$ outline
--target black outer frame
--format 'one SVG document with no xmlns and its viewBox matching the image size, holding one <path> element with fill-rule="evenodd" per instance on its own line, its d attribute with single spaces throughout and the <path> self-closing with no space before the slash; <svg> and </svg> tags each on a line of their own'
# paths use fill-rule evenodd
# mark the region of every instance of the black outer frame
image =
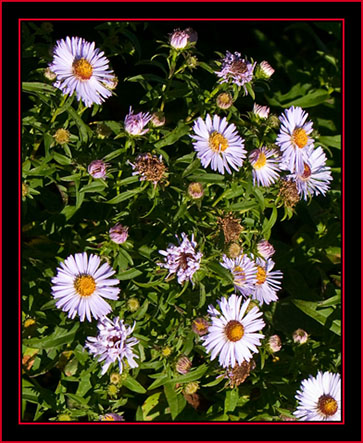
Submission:
<svg viewBox="0 0 363 443">
<path fill-rule="evenodd" d="M 358 193 L 361 189 L 356 166 L 360 152 L 358 147 L 361 107 L 357 102 L 361 85 L 361 2 L 274 2 L 176 2 L 170 3 L 138 2 L 79 2 L 40 2 L 2 2 L 2 44 L 3 130 L 2 134 L 3 198 L 3 246 L 3 281 L 2 304 L 3 321 L 2 336 L 3 340 L 2 375 L 2 441 L 112 441 L 178 441 L 182 440 L 219 441 L 361 441 L 361 370 L 358 349 L 361 349 L 361 335 L 358 327 L 361 323 L 360 299 L 353 286 L 360 274 L 351 241 L 356 243 L 360 226 L 355 226 L 350 210 L 356 209 Z M 106 18 L 170 18 L 174 20 L 185 18 L 262 18 L 269 19 L 286 18 L 343 19 L 345 24 L 345 135 L 345 211 L 344 215 L 345 233 L 345 320 L 344 345 L 345 355 L 345 425 L 278 423 L 268 424 L 209 423 L 177 424 L 140 423 L 120 424 L 124 428 L 105 428 L 96 424 L 18 424 L 18 351 L 17 304 L 17 298 L 13 283 L 18 280 L 18 262 L 10 252 L 15 249 L 20 253 L 20 245 L 14 249 L 14 239 L 19 237 L 18 214 L 20 207 L 18 200 L 18 170 L 17 140 L 19 116 L 17 106 L 18 77 L 15 68 L 18 64 L 18 19 L 51 18 L 100 18 L 101 14 Z"/>
</svg>

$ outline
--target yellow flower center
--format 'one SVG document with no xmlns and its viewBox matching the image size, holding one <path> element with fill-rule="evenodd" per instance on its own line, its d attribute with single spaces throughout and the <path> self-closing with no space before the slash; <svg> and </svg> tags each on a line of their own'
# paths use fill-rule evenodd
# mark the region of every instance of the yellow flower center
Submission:
<svg viewBox="0 0 363 443">
<path fill-rule="evenodd" d="M 74 286 L 78 294 L 83 297 L 88 297 L 93 294 L 96 288 L 96 283 L 94 279 L 89 275 L 81 275 L 76 278 L 76 279 L 74 283 Z"/>
<path fill-rule="evenodd" d="M 259 266 L 257 266 L 257 274 L 256 276 L 257 280 L 257 284 L 263 284 L 266 280 L 266 272 L 263 267 Z"/>
<path fill-rule="evenodd" d="M 337 402 L 334 398 L 329 395 L 323 395 L 319 398 L 318 402 L 318 406 L 317 406 L 320 412 L 326 416 L 330 416 L 334 415 L 337 411 L 338 410 L 338 406 Z"/>
<path fill-rule="evenodd" d="M 245 274 L 243 268 L 239 267 L 241 266 L 236 266 L 233 271 L 234 271 L 234 281 L 236 284 L 240 284 L 244 283 L 246 275 L 245 277 Z"/>
<path fill-rule="evenodd" d="M 243 337 L 244 333 L 244 328 L 242 324 L 239 321 L 235 320 L 230 320 L 225 327 L 225 332 L 229 341 L 235 342 L 238 341 Z"/>
<path fill-rule="evenodd" d="M 256 161 L 253 165 L 254 169 L 258 170 L 265 166 L 266 164 L 266 156 L 262 151 L 258 156 L 257 160 Z"/>
<path fill-rule="evenodd" d="M 215 131 L 210 135 L 209 140 L 209 145 L 212 150 L 216 152 L 218 152 L 225 151 L 228 147 L 228 141 L 226 138 L 216 131 Z"/>
<path fill-rule="evenodd" d="M 82 58 L 73 62 L 73 72 L 76 77 L 81 80 L 89 80 L 92 75 L 93 71 L 93 69 L 91 65 L 86 59 Z"/>
<path fill-rule="evenodd" d="M 115 418 L 111 415 L 107 414 L 104 416 L 102 421 L 115 421 Z"/>
<path fill-rule="evenodd" d="M 308 136 L 303 128 L 298 128 L 293 131 L 292 140 L 292 142 L 300 148 L 304 148 L 306 145 L 308 141 Z"/>
</svg>

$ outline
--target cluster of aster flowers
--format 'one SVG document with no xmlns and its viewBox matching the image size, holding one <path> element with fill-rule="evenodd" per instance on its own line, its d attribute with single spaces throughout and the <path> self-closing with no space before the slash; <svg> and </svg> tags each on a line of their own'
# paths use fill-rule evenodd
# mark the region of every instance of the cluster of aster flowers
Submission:
<svg viewBox="0 0 363 443">
<path fill-rule="evenodd" d="M 234 124 L 216 114 L 196 118 L 190 136 L 196 155 L 202 166 L 222 174 L 240 170 L 247 160 L 252 170 L 253 186 L 270 187 L 282 177 L 286 183 L 293 183 L 300 198 L 326 193 L 332 180 L 330 168 L 326 164 L 327 159 L 322 147 L 314 148 L 313 125 L 303 108 L 291 106 L 279 117 L 280 125 L 274 148 L 261 146 L 248 153 L 243 138 Z M 257 246 L 257 255 L 249 254 L 240 250 L 233 256 L 223 255 L 220 264 L 232 274 L 235 293 L 217 300 L 218 307 L 208 306 L 208 320 L 199 317 L 192 325 L 212 361 L 218 357 L 219 364 L 233 380 L 231 386 L 238 386 L 255 367 L 253 357 L 265 336 L 262 331 L 265 326 L 261 305 L 278 301 L 278 292 L 281 288 L 282 272 L 274 269 L 275 263 L 271 258 L 275 251 L 270 243 L 263 239 Z M 67 313 L 72 320 L 78 315 L 81 321 L 98 319 L 98 336 L 88 337 L 85 346 L 98 361 L 103 363 L 102 374 L 106 373 L 112 364 L 117 363 L 121 374 L 127 368 L 138 367 L 133 347 L 140 342 L 133 336 L 135 325 L 128 327 L 120 317 L 108 318 L 113 308 L 103 299 L 117 300 L 120 291 L 118 278 L 110 278 L 116 273 L 108 263 L 101 264 L 101 257 L 83 252 L 69 256 L 57 269 L 57 275 L 52 278 L 52 293 L 57 307 Z M 54 58 L 48 69 L 55 86 L 66 95 L 74 94 L 87 108 L 94 104 L 101 104 L 112 95 L 117 79 L 103 53 L 94 45 L 77 36 L 58 41 L 54 49 Z M 316 378 L 311 376 L 302 382 L 296 397 L 299 405 L 294 415 L 300 420 L 340 420 L 340 375 L 319 371 Z M 164 250 L 158 250 L 165 260 L 156 264 L 168 271 L 167 280 L 176 275 L 178 284 L 183 285 L 189 281 L 194 285 L 193 275 L 200 269 L 203 256 L 194 237 L 182 232 L 178 245 L 171 244 Z M 215 72 L 220 84 L 237 85 L 247 95 L 254 79 L 269 79 L 275 71 L 266 61 L 259 63 L 250 61 L 239 53 L 227 51 L 220 70 Z M 124 131 L 129 140 L 138 140 L 150 131 L 148 124 L 155 127 L 165 124 L 165 114 L 144 112 L 134 113 L 131 105 L 124 121 Z M 138 175 L 141 181 L 149 181 L 155 186 L 166 178 L 166 169 L 161 156 L 142 152 L 131 164 L 134 175 Z M 168 37 L 174 56 L 197 42 L 198 36 L 193 29 L 177 29 Z M 102 160 L 94 160 L 88 166 L 88 174 L 95 179 L 105 179 L 110 165 Z M 119 245 L 128 239 L 128 227 L 118 223 L 109 229 L 110 240 Z M 226 242 L 237 239 L 243 227 L 230 215 L 229 223 L 235 226 L 230 230 L 223 224 Z M 270 108 L 254 103 L 253 114 L 257 122 L 268 120 Z M 233 104 L 232 96 L 226 91 L 217 96 L 217 106 L 224 111 Z M 202 199 L 204 192 L 202 185 L 194 182 L 189 185 L 188 194 L 193 199 Z M 192 364 L 185 356 L 176 367 L 180 374 L 187 374 Z M 55 135 L 56 142 L 63 145 L 69 141 L 69 132 Z M 102 420 L 115 421 L 124 419 L 116 414 L 101 415 Z M 276 350 L 281 348 L 281 342 L 270 340 Z"/>
</svg>

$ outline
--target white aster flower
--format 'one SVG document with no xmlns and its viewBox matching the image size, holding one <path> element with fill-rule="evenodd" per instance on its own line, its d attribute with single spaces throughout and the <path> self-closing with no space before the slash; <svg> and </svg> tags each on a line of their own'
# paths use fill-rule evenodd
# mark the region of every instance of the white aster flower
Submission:
<svg viewBox="0 0 363 443">
<path fill-rule="evenodd" d="M 107 98 L 111 96 L 112 92 L 108 88 L 112 83 L 115 76 L 112 70 L 109 69 L 109 61 L 99 49 L 95 48 L 95 43 L 90 43 L 79 37 L 67 37 L 58 41 L 54 49 L 53 60 L 49 68 L 56 76 L 56 81 L 53 85 L 63 91 L 63 94 L 72 94 L 76 91 L 77 99 L 83 101 L 86 107 L 90 107 L 93 103 L 100 104 Z"/>
<path fill-rule="evenodd" d="M 330 372 L 324 372 L 319 371 L 316 377 L 310 375 L 309 378 L 302 381 L 300 388 L 297 392 L 296 397 L 298 404 L 297 410 L 293 414 L 302 421 L 341 421 L 341 379 L 340 374 L 334 374 Z"/>
<path fill-rule="evenodd" d="M 282 277 L 282 272 L 278 270 L 273 271 L 275 264 L 271 258 L 264 260 L 260 258 L 256 258 L 257 269 L 255 290 L 252 294 L 252 299 L 257 300 L 260 304 L 264 303 L 268 305 L 273 301 L 277 301 L 278 299 L 277 292 L 281 289 L 281 285 L 280 281 Z"/>
<path fill-rule="evenodd" d="M 132 347 L 136 345 L 139 341 L 131 335 L 135 327 L 135 322 L 132 327 L 125 325 L 123 320 L 116 316 L 113 321 L 104 316 L 98 323 L 98 328 L 99 332 L 97 337 L 88 337 L 85 346 L 89 351 L 92 354 L 97 357 L 99 362 L 104 362 L 102 369 L 102 374 L 105 374 L 111 364 L 117 361 L 119 366 L 119 372 L 122 373 L 126 360 L 128 365 L 132 368 L 139 366 L 135 360 L 137 357 L 134 353 Z"/>
<path fill-rule="evenodd" d="M 208 329 L 208 334 L 202 337 L 203 344 L 207 351 L 211 353 L 211 360 L 215 359 L 219 354 L 219 362 L 222 367 L 234 367 L 236 363 L 240 365 L 245 361 L 250 361 L 252 354 L 259 352 L 257 347 L 261 344 L 260 340 L 264 338 L 263 334 L 256 332 L 263 329 L 265 322 L 261 319 L 262 313 L 255 305 L 246 315 L 246 313 L 250 300 L 246 300 L 241 306 L 242 300 L 242 296 L 237 296 L 233 294 L 228 298 L 222 298 L 218 303 L 220 311 L 210 305 L 208 311 L 211 317 L 211 324 Z"/>
<path fill-rule="evenodd" d="M 271 185 L 276 182 L 279 178 L 280 165 L 280 161 L 278 155 L 276 151 L 272 149 L 268 149 L 267 147 L 261 147 L 250 152 L 248 159 L 252 166 L 253 184 L 259 186 L 263 186 L 267 187 Z"/>
<path fill-rule="evenodd" d="M 246 297 L 253 293 L 255 287 L 257 271 L 257 266 L 246 254 L 242 254 L 235 258 L 229 258 L 225 255 L 223 255 L 223 261 L 219 264 L 229 270 L 230 270 L 233 276 L 234 285 L 235 289 L 239 291 L 242 295 Z"/>
<path fill-rule="evenodd" d="M 176 274 L 178 283 L 182 285 L 186 280 L 190 280 L 193 285 L 192 276 L 200 267 L 200 262 L 203 255 L 201 252 L 196 252 L 197 243 L 194 240 L 194 235 L 193 233 L 190 241 L 186 234 L 181 233 L 182 240 L 179 246 L 170 244 L 166 251 L 159 249 L 159 253 L 165 256 L 165 262 L 158 263 L 159 266 L 166 268 L 169 272 L 167 279 L 171 274 Z"/>
<path fill-rule="evenodd" d="M 204 168 L 211 166 L 212 170 L 217 171 L 223 174 L 225 170 L 231 175 L 230 165 L 236 171 L 243 165 L 243 160 L 246 156 L 246 151 L 244 148 L 244 140 L 238 134 L 234 124 L 228 124 L 226 117 L 222 119 L 218 116 L 214 114 L 213 119 L 207 114 L 205 122 L 200 116 L 194 123 L 193 129 L 195 134 L 190 136 L 195 139 L 193 144 L 201 163 Z"/>
<path fill-rule="evenodd" d="M 106 315 L 111 311 L 111 306 L 102 299 L 105 298 L 114 300 L 118 299 L 120 288 L 112 287 L 119 283 L 119 279 L 113 279 L 109 278 L 116 272 L 106 262 L 100 266 L 101 261 L 99 257 L 91 253 L 89 258 L 85 252 L 69 256 L 57 269 L 57 275 L 52 278 L 52 294 L 56 301 L 56 307 L 68 313 L 68 317 L 73 319 L 78 314 L 82 323 L 86 316 L 88 321 L 91 321 L 93 316 L 96 320 Z"/>
<path fill-rule="evenodd" d="M 292 173 L 304 173 L 304 163 L 309 158 L 311 151 L 314 147 L 314 141 L 310 136 L 313 130 L 312 123 L 311 121 L 307 121 L 308 115 L 301 107 L 297 107 L 291 106 L 290 108 L 285 110 L 283 114 L 279 117 L 281 124 L 280 130 L 275 143 L 280 147 L 282 154 L 281 164 L 283 169 L 287 169 Z"/>
<path fill-rule="evenodd" d="M 332 178 L 331 173 L 331 168 L 326 165 L 326 156 L 322 148 L 318 147 L 312 151 L 308 159 L 304 163 L 304 169 L 302 173 L 291 174 L 287 176 L 290 179 L 294 180 L 299 194 L 301 196 L 306 200 L 310 196 L 321 194 L 325 195 L 329 189 Z"/>
</svg>

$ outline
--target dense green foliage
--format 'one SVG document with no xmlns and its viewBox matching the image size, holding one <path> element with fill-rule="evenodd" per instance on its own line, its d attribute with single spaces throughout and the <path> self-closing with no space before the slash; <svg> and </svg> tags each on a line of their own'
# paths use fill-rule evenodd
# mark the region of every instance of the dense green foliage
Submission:
<svg viewBox="0 0 363 443">
<path fill-rule="evenodd" d="M 167 40 L 174 24 L 151 22 L 100 22 L 90 25 L 83 23 L 77 35 L 69 23 L 63 32 L 61 21 L 56 24 L 32 21 L 22 24 L 22 173 L 23 193 L 22 216 L 22 325 L 23 370 L 22 399 L 24 421 L 97 421 L 102 414 L 113 412 L 123 415 L 126 421 L 278 421 L 292 417 L 296 406 L 295 394 L 302 380 L 319 370 L 339 372 L 341 361 L 341 58 L 340 24 L 336 22 L 246 23 L 247 42 L 237 46 L 233 33 L 219 41 L 213 23 L 187 23 L 198 32 L 198 43 L 185 51 L 174 51 Z M 223 175 L 202 166 L 189 137 L 196 117 L 218 114 L 236 125 L 248 152 L 262 144 L 274 145 L 278 131 L 278 116 L 291 105 L 305 108 L 314 124 L 315 146 L 323 146 L 333 178 L 329 192 L 288 207 L 280 196 L 280 181 L 269 187 L 255 187 L 247 160 L 239 171 Z M 232 389 L 217 359 L 211 361 L 192 325 L 194 318 L 207 316 L 207 306 L 234 292 L 231 276 L 219 263 L 228 246 L 219 220 L 231 213 L 244 227 L 237 241 L 244 251 L 254 254 L 259 240 L 267 239 L 276 250 L 273 260 L 284 275 L 278 301 L 261 307 L 266 324 L 263 343 L 254 357 L 256 365 L 244 382 Z M 101 376 L 101 364 L 83 348 L 87 337 L 97 334 L 97 322 L 73 320 L 56 307 L 51 292 L 51 279 L 60 263 L 70 255 L 84 251 L 102 256 L 115 269 L 121 291 L 118 301 L 110 301 L 113 315 L 119 315 L 129 326 L 134 323 L 139 367 L 124 371 L 120 378 L 111 377 L 117 370 L 117 364 Z M 44 76 L 56 39 L 79 35 L 103 50 L 119 80 L 110 99 L 86 109 L 74 96 L 65 96 Z M 193 234 L 204 257 L 193 281 L 182 286 L 158 265 L 162 251 L 182 233 Z M 276 70 L 270 80 L 256 79 L 245 94 L 242 88 L 219 83 L 215 73 L 226 50 L 237 51 L 258 62 L 266 59 Z M 164 180 L 156 185 L 131 174 L 136 155 L 147 152 L 161 156 L 167 168 Z M 151 128 L 144 136 L 134 137 L 125 132 L 124 119 L 131 105 L 136 112 L 165 112 L 165 125 Z M 119 245 L 110 240 L 109 229 L 118 222 L 129 227 L 127 242 Z M 95 179 L 86 171 L 89 164 L 98 158 L 108 163 L 107 177 Z M 227 110 L 218 108 L 215 98 L 224 89 L 233 92 L 234 104 Z M 254 102 L 271 108 L 270 118 L 262 122 L 251 115 Z M 175 370 L 176 361 L 184 354 L 192 361 L 192 369 L 183 375 Z M 204 188 L 203 199 L 194 199 L 186 192 L 191 182 L 200 182 Z M 295 343 L 291 334 L 300 327 L 310 335 L 306 344 Z M 268 337 L 278 334 L 283 346 L 276 354 L 269 350 Z M 53 136 L 62 127 L 71 133 L 68 141 L 60 145 Z M 186 386 L 193 381 L 199 383 L 196 397 L 187 393 Z"/>
</svg>

